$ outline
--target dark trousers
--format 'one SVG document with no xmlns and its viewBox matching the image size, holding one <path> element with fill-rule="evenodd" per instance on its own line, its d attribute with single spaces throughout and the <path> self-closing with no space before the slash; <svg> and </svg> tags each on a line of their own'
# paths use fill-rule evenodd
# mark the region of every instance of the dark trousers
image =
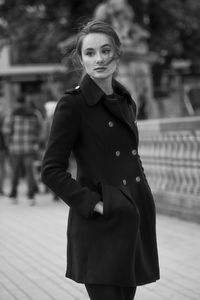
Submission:
<svg viewBox="0 0 200 300">
<path fill-rule="evenodd" d="M 19 180 L 22 175 L 23 168 L 24 168 L 25 174 L 24 174 L 26 178 L 28 187 L 28 197 L 33 197 L 35 192 L 36 184 L 35 178 L 34 175 L 34 168 L 33 161 L 34 163 L 33 155 L 25 154 L 21 155 L 15 154 L 17 155 L 13 154 L 11 156 L 11 164 L 13 173 L 12 176 L 12 188 L 11 193 L 13 196 L 17 196 L 17 191 Z"/>
<path fill-rule="evenodd" d="M 114 286 L 95 284 L 85 284 L 86 289 L 91 300 L 133 300 L 135 295 L 136 289 L 136 287 L 126 287 Z"/>
</svg>

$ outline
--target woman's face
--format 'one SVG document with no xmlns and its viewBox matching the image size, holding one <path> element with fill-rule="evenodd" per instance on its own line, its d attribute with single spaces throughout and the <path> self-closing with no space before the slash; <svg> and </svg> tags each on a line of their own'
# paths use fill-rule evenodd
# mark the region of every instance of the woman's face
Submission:
<svg viewBox="0 0 200 300">
<path fill-rule="evenodd" d="M 110 39 L 106 34 L 100 33 L 90 33 L 84 37 L 82 42 L 81 57 L 81 62 L 84 67 L 86 72 L 94 79 L 98 80 L 99 79 L 106 79 L 112 76 L 115 71 L 117 67 L 118 61 L 115 56 L 115 50 L 113 44 Z"/>
</svg>

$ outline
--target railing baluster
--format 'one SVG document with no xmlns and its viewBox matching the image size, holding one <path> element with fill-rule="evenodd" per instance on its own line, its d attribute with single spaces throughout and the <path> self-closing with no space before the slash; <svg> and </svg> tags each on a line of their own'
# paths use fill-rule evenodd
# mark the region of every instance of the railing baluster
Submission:
<svg viewBox="0 0 200 300">
<path fill-rule="evenodd" d="M 177 211 L 180 210 L 180 215 L 185 217 L 192 218 L 191 214 L 195 215 L 194 219 L 196 220 L 196 216 L 198 215 L 200 223 L 200 116 L 197 117 L 153 120 L 139 121 L 138 125 L 140 136 L 140 143 L 139 150 L 143 163 L 146 175 L 159 206 L 159 198 L 165 199 L 165 203 L 169 206 L 171 210 Z"/>
</svg>

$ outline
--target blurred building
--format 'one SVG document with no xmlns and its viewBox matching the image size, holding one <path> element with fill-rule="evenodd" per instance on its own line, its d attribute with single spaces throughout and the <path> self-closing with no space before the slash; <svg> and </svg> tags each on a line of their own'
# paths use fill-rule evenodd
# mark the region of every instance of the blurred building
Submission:
<svg viewBox="0 0 200 300">
<path fill-rule="evenodd" d="M 5 110 L 10 110 L 14 106 L 17 96 L 21 93 L 25 93 L 43 113 L 44 107 L 44 103 L 48 101 L 54 101 L 58 99 L 63 92 L 62 80 L 64 76 L 66 71 L 66 67 L 60 64 L 43 64 L 21 65 L 17 65 L 11 64 L 10 49 L 10 45 L 5 45 L 0 48 L 0 100 L 3 104 Z"/>
</svg>

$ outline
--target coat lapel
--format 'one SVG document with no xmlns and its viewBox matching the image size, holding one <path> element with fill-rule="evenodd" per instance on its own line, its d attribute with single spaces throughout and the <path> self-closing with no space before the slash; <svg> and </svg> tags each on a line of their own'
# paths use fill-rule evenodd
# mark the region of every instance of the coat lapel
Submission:
<svg viewBox="0 0 200 300">
<path fill-rule="evenodd" d="M 136 136 L 137 142 L 138 140 L 138 132 L 137 127 L 135 122 L 136 118 L 136 106 L 130 95 L 126 89 L 119 82 L 114 79 L 113 80 L 113 88 L 115 92 L 123 98 L 121 101 L 127 101 L 130 109 L 129 113 L 131 113 L 131 116 L 127 116 L 122 110 L 120 105 L 116 105 L 116 103 L 111 103 L 107 101 L 106 101 L 104 92 L 103 92 L 97 84 L 92 80 L 88 74 L 86 74 L 82 80 L 81 83 L 80 88 L 83 94 L 85 100 L 89 106 L 93 106 L 95 105 L 100 101 L 102 101 L 105 108 L 125 125 Z"/>
<path fill-rule="evenodd" d="M 136 120 L 136 116 L 135 116 L 133 104 L 131 103 L 128 104 L 129 113 L 131 114 L 131 117 L 125 115 L 124 110 L 123 112 L 119 103 L 112 103 L 105 100 L 103 101 L 102 101 L 105 108 L 116 118 L 122 122 L 125 126 L 129 128 L 131 131 L 136 137 L 138 140 L 138 134 L 137 127 L 135 122 Z M 121 101 L 125 101 L 127 100 L 123 100 Z"/>
</svg>

